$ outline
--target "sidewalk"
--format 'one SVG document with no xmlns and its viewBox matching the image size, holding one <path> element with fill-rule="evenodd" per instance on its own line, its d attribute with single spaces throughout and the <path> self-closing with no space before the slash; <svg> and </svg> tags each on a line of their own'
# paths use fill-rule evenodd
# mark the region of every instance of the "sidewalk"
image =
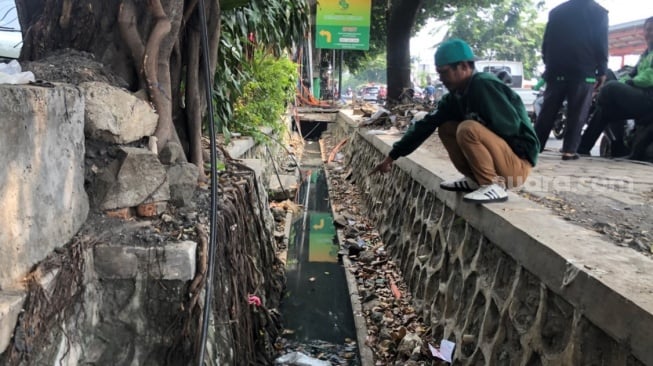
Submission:
<svg viewBox="0 0 653 366">
<path fill-rule="evenodd" d="M 349 137 L 349 170 L 343 173 L 363 192 L 368 214 L 382 234 L 384 241 L 402 267 L 402 275 L 423 303 L 441 305 L 432 309 L 440 324 L 457 325 L 456 334 L 468 334 L 469 319 L 503 319 L 501 323 L 521 340 L 498 337 L 500 345 L 517 344 L 532 348 L 521 360 L 527 364 L 532 353 L 555 364 L 593 364 L 599 361 L 609 364 L 626 364 L 626 358 L 637 364 L 653 364 L 650 342 L 653 337 L 653 277 L 651 273 L 650 236 L 652 169 L 648 164 L 590 158 L 562 162 L 559 152 L 548 151 L 543 153 L 524 187 L 510 192 L 508 202 L 477 205 L 464 202 L 460 193 L 444 191 L 438 187 L 440 182 L 461 177 L 450 161 L 436 133 L 429 137 L 417 151 L 405 158 L 398 159 L 389 175 L 369 176 L 369 172 L 388 152 L 400 135 L 384 129 L 366 132 L 362 127 L 359 135 L 348 130 L 348 124 L 356 126 L 356 120 L 344 116 L 334 136 L 337 142 Z M 489 308 L 483 300 L 474 311 L 447 311 L 450 302 L 468 304 L 477 298 L 499 300 Z M 552 338 L 561 343 L 550 350 Z M 436 337 L 450 338 L 446 333 L 436 333 Z"/>
<path fill-rule="evenodd" d="M 647 163 L 618 159 L 607 159 L 598 157 L 584 158 L 573 161 L 562 161 L 559 153 L 546 151 L 540 155 L 537 165 L 528 180 L 518 193 L 551 208 L 565 219 L 573 223 L 606 235 L 610 241 L 620 246 L 628 246 L 650 256 L 653 250 L 653 208 L 651 204 L 653 200 L 653 165 Z"/>
<path fill-rule="evenodd" d="M 653 164 L 619 159 L 609 159 L 597 157 L 585 157 L 572 161 L 562 161 L 560 152 L 546 151 L 539 155 L 538 163 L 524 185 L 513 192 L 549 208 L 569 222 L 604 235 L 606 240 L 623 247 L 629 247 L 650 257 L 653 256 Z M 448 156 L 435 132 L 419 149 L 425 149 L 435 158 L 448 160 Z"/>
</svg>

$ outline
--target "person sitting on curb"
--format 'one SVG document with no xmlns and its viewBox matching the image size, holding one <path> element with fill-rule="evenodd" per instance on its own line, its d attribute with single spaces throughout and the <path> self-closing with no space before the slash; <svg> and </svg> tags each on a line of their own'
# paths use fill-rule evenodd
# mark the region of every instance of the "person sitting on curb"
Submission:
<svg viewBox="0 0 653 366">
<path fill-rule="evenodd" d="M 463 197 L 464 201 L 478 203 L 499 202 L 509 199 L 506 190 L 523 184 L 536 163 L 540 149 L 539 142 L 520 97 L 508 86 L 491 73 L 475 72 L 475 57 L 469 45 L 461 39 L 451 39 L 442 43 L 435 52 L 435 63 L 440 79 L 450 92 L 442 98 L 435 109 L 411 126 L 400 140 L 394 143 L 389 155 L 374 168 L 370 174 L 377 172 L 385 173 L 389 171 L 394 160 L 412 153 L 438 128 L 441 140 L 454 166 L 464 177 L 457 180 L 440 182 L 440 186 L 443 190 L 469 192 Z"/>
<path fill-rule="evenodd" d="M 647 44 L 647 48 L 640 58 L 634 70 L 628 75 L 620 79 L 607 82 L 599 91 L 597 102 L 597 108 L 581 138 L 577 153 L 583 155 L 590 155 L 590 151 L 605 128 L 610 124 L 623 124 L 623 120 L 630 119 L 639 119 L 653 114 L 653 17 L 648 17 L 644 23 L 644 37 Z M 613 156 L 623 156 L 629 154 L 622 143 L 616 142 L 613 152 Z M 623 130 L 623 126 L 616 126 L 615 131 Z"/>
</svg>

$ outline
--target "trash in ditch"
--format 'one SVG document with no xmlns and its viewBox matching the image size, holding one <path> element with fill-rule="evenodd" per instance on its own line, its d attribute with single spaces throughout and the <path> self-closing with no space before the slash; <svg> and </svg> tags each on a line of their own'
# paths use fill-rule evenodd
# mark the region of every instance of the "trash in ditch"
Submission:
<svg viewBox="0 0 653 366">
<path fill-rule="evenodd" d="M 362 121 L 359 125 L 360 126 L 366 126 L 374 124 L 382 124 L 388 119 L 389 119 L 391 112 L 383 108 L 379 108 L 371 117 Z"/>
<path fill-rule="evenodd" d="M 248 295 L 248 304 L 257 306 L 258 307 L 262 306 L 262 302 L 260 298 L 258 296 L 249 294 L 251 295 Z"/>
<path fill-rule="evenodd" d="M 428 344 L 430 350 L 432 355 L 433 356 L 442 360 L 446 362 L 452 363 L 453 354 L 455 349 L 455 343 L 443 339 L 440 344 L 440 348 L 439 350 L 430 344 Z"/>
<path fill-rule="evenodd" d="M 302 366 L 333 366 L 330 362 L 317 359 L 304 354 L 300 352 L 292 352 L 285 355 L 278 357 L 275 361 L 275 365 Z"/>
<path fill-rule="evenodd" d="M 392 293 L 395 298 L 395 299 L 399 299 L 403 296 L 401 296 L 401 292 L 398 287 L 394 281 L 395 280 L 390 279 L 390 288 Z"/>
</svg>

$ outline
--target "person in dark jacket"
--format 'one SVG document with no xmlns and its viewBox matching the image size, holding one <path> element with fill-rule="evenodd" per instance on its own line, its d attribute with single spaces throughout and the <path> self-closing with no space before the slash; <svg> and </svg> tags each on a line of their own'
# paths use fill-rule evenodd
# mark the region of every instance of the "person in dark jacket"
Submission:
<svg viewBox="0 0 653 366">
<path fill-rule="evenodd" d="M 648 17 L 644 23 L 644 37 L 647 44 L 647 48 L 640 58 L 636 66 L 631 73 L 619 80 L 608 81 L 600 90 L 597 100 L 597 109 L 590 121 L 588 126 L 583 134 L 577 153 L 589 156 L 592 148 L 603 130 L 611 123 L 620 124 L 626 119 L 640 119 L 653 116 L 653 17 Z M 632 152 L 625 148 L 622 141 L 617 141 L 613 147 L 613 156 L 623 156 L 628 155 Z M 615 131 L 623 130 L 623 126 L 615 126 Z M 639 158 L 637 155 L 632 158 Z"/>
<path fill-rule="evenodd" d="M 578 160 L 577 150 L 583 125 L 587 119 L 594 90 L 598 90 L 605 80 L 608 58 L 608 11 L 592 0 L 569 0 L 559 5 L 550 11 L 542 46 L 542 53 L 545 66 L 544 79 L 547 85 L 544 94 L 544 99 L 541 111 L 536 120 L 535 129 L 543 151 L 554 123 L 555 118 L 565 99 L 567 99 L 567 129 L 563 140 L 562 153 L 562 160 Z"/>
<path fill-rule="evenodd" d="M 476 72 L 474 63 L 475 57 L 469 45 L 460 39 L 451 39 L 441 44 L 435 52 L 435 65 L 441 81 L 450 92 L 442 97 L 436 108 L 419 121 L 413 124 L 399 141 L 395 142 L 388 156 L 374 168 L 372 172 L 388 172 L 394 160 L 414 152 L 437 128 L 441 140 L 457 170 L 465 176 L 461 179 L 441 182 L 440 187 L 445 190 L 470 192 L 463 197 L 464 201 L 479 203 L 503 201 L 508 199 L 506 189 L 522 185 L 536 163 L 540 148 L 538 141 L 521 98 L 508 86 L 491 73 Z"/>
</svg>

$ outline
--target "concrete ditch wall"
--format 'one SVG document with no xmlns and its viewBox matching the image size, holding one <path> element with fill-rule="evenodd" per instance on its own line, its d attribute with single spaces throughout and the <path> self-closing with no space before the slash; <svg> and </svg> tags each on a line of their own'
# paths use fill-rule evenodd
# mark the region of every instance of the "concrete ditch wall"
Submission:
<svg viewBox="0 0 653 366">
<path fill-rule="evenodd" d="M 416 307 L 432 330 L 434 339 L 447 339 L 456 342 L 455 358 L 463 365 L 632 365 L 653 364 L 653 320 L 649 276 L 645 274 L 651 263 L 637 253 L 626 253 L 604 242 L 596 235 L 564 222 L 545 209 L 515 195 L 505 204 L 480 206 L 463 203 L 460 195 L 440 190 L 438 182 L 458 175 L 448 161 L 435 161 L 419 151 L 397 161 L 391 174 L 368 177 L 369 170 L 384 157 L 397 137 L 369 135 L 355 129 L 353 117 L 342 112 L 339 119 L 331 128 L 337 139 L 349 138 L 345 151 L 355 182 L 364 194 L 367 213 L 375 221 L 387 248 L 400 265 L 403 275 L 417 302 Z M 638 277 L 643 283 L 628 283 Z"/>
</svg>

